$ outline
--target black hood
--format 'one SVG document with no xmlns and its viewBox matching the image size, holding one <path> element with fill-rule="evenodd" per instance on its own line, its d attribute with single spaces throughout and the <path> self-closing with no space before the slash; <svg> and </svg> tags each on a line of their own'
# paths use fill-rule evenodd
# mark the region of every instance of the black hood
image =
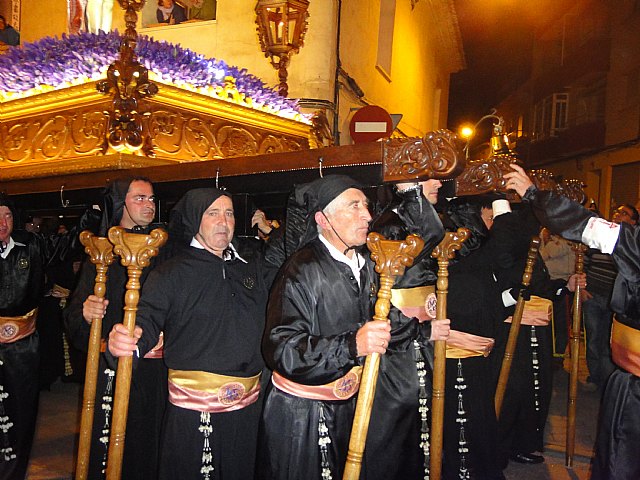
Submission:
<svg viewBox="0 0 640 480">
<path fill-rule="evenodd" d="M 198 233 L 203 214 L 212 203 L 222 196 L 232 197 L 229 193 L 219 189 L 213 188 L 200 188 L 188 191 L 178 202 L 171 211 L 169 227 L 169 233 L 173 240 L 183 245 L 188 245 L 193 237 Z"/>
<path fill-rule="evenodd" d="M 314 217 L 316 212 L 324 210 L 332 201 L 349 188 L 363 189 L 356 181 L 346 175 L 327 175 L 312 182 L 297 186 L 289 198 L 287 205 L 287 210 L 285 240 L 287 256 L 319 236 L 318 235 L 317 226 Z"/>
</svg>

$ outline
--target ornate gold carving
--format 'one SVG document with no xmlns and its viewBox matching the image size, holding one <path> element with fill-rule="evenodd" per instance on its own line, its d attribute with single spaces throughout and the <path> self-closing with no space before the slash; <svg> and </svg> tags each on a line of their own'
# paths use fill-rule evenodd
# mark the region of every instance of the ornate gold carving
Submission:
<svg viewBox="0 0 640 480">
<path fill-rule="evenodd" d="M 453 132 L 446 130 L 439 130 L 425 134 L 424 138 L 389 139 L 385 142 L 384 165 L 384 182 L 403 181 L 414 179 L 449 179 L 455 177 L 464 169 L 465 163 L 460 146 L 457 141 L 457 137 Z"/>
<path fill-rule="evenodd" d="M 127 233 L 124 228 L 118 226 L 109 228 L 108 237 L 113 246 L 113 252 L 121 257 L 121 264 L 126 267 L 145 268 L 149 266 L 151 258 L 157 255 L 161 247 L 166 243 L 168 236 L 167 232 L 160 228 L 156 228 L 147 235 L 135 233 Z"/>
<path fill-rule="evenodd" d="M 118 154 L 110 147 L 100 159 L 108 126 L 108 117 L 104 114 L 111 102 L 96 91 L 94 83 L 1 103 L 0 108 L 0 176 L 4 180 L 46 176 L 62 172 L 75 173 L 123 167 L 123 157 L 128 167 L 135 163 L 144 166 L 173 162 L 207 160 L 229 157 L 309 149 L 310 125 L 236 105 L 192 92 L 186 92 L 174 87 L 166 86 L 152 99 L 147 100 L 152 113 L 143 119 L 160 161 L 143 156 L 131 162 L 127 153 Z"/>
<path fill-rule="evenodd" d="M 104 153 L 108 150 L 109 146 L 117 151 L 135 152 L 141 149 L 146 156 L 154 156 L 153 147 L 143 125 L 143 116 L 146 111 L 146 107 L 143 100 L 154 95 L 159 91 L 157 85 L 148 79 L 148 69 L 138 62 L 135 50 L 138 35 L 136 29 L 137 13 L 144 6 L 145 0 L 119 0 L 119 4 L 125 11 L 126 30 L 121 40 L 118 59 L 111 64 L 107 71 L 107 79 L 98 82 L 96 86 L 97 90 L 102 93 L 113 93 L 113 97 L 111 107 L 108 111 L 109 121 L 109 127 L 103 149 Z"/>
<path fill-rule="evenodd" d="M 456 185 L 456 195 L 460 196 L 481 194 L 495 191 L 506 192 L 506 183 L 503 178 L 504 173 L 511 171 L 510 164 L 518 162 L 515 156 L 503 155 L 498 155 L 485 160 L 477 160 L 469 162 L 461 174 L 455 179 Z"/>
<path fill-rule="evenodd" d="M 371 253 L 371 258 L 376 264 L 375 268 L 376 272 L 382 275 L 393 277 L 403 274 L 405 268 L 411 266 L 415 258 L 423 248 L 424 244 L 423 240 L 418 236 L 413 234 L 406 237 L 405 241 L 394 241 L 385 239 L 384 236 L 372 231 L 367 238 L 367 246 Z"/>
<path fill-rule="evenodd" d="M 584 185 L 579 180 L 573 179 L 563 180 L 559 183 L 557 182 L 552 173 L 542 169 L 530 171 L 530 177 L 538 189 L 543 190 L 551 190 L 568 198 L 579 203 L 584 203 L 586 200 L 586 194 L 583 189 Z"/>
<path fill-rule="evenodd" d="M 518 198 L 514 191 L 507 190 L 503 175 L 512 171 L 510 164 L 515 163 L 521 164 L 515 156 L 507 155 L 497 155 L 485 160 L 478 160 L 469 162 L 463 172 L 455 179 L 456 185 L 456 195 L 461 196 L 475 195 L 493 192 L 505 193 L 510 200 Z M 575 179 L 563 180 L 559 183 L 551 172 L 541 169 L 528 172 L 529 176 L 536 187 L 541 190 L 550 190 L 565 196 L 574 201 L 582 204 L 586 199 L 586 195 L 583 189 L 584 185 L 581 181 Z"/>
</svg>

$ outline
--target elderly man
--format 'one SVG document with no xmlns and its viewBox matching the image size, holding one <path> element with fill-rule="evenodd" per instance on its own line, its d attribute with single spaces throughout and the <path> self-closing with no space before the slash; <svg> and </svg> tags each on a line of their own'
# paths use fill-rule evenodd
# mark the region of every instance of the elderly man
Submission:
<svg viewBox="0 0 640 480">
<path fill-rule="evenodd" d="M 302 219 L 302 232 L 293 253 L 285 263 L 272 287 L 267 314 L 267 324 L 263 341 L 263 352 L 267 363 L 273 370 L 272 382 L 267 393 L 261 424 L 256 477 L 267 479 L 313 479 L 340 478 L 345 463 L 362 365 L 365 356 L 374 352 L 384 354 L 391 339 L 391 328 L 386 321 L 371 321 L 377 288 L 377 281 L 372 262 L 356 250 L 365 244 L 371 217 L 366 196 L 351 178 L 333 174 L 298 188 L 289 207 L 286 228 L 290 231 L 293 225 Z M 290 237 L 284 241 L 291 247 Z"/>
<path fill-rule="evenodd" d="M 134 338 L 130 336 L 122 324 L 115 325 L 109 336 L 109 351 L 116 357 L 133 354 L 136 349 L 142 356 L 153 347 L 160 331 L 164 331 L 164 360 L 169 369 L 169 401 L 164 419 L 159 480 L 218 478 L 244 480 L 253 478 L 256 443 L 260 406 L 257 401 L 260 390 L 260 377 L 264 365 L 260 352 L 260 346 L 268 288 L 259 262 L 240 258 L 231 242 L 234 234 L 235 222 L 232 200 L 226 192 L 213 188 L 190 190 L 171 211 L 170 235 L 177 239 L 190 238 L 190 245 L 186 245 L 173 257 L 152 271 L 142 289 Z"/>
<path fill-rule="evenodd" d="M 541 223 L 553 232 L 573 241 L 580 241 L 591 247 L 611 255 L 618 271 L 613 290 L 610 305 L 615 314 L 611 337 L 612 359 L 617 368 L 609 377 L 603 398 L 591 478 L 604 479 L 629 480 L 640 478 L 640 458 L 637 453 L 637 446 L 640 442 L 640 422 L 637 415 L 640 404 L 640 229 L 626 222 L 614 223 L 597 217 L 595 213 L 566 198 L 548 191 L 538 191 L 522 168 L 512 164 L 514 171 L 506 174 L 507 187 L 515 190 L 525 201 L 531 204 Z"/>
<path fill-rule="evenodd" d="M 166 385 L 166 368 L 162 360 L 162 350 L 156 350 L 142 360 L 132 379 L 131 401 L 127 421 L 128 432 L 123 461 L 123 477 L 132 480 L 156 480 L 157 470 L 160 430 L 167 392 Z M 128 277 L 126 268 L 117 260 L 109 267 L 105 299 L 93 295 L 96 272 L 95 266 L 86 259 L 82 268 L 78 284 L 64 313 L 65 323 L 73 345 L 83 351 L 87 350 L 91 322 L 98 317 L 103 319 L 102 338 L 105 339 L 112 326 L 122 321 L 125 294 Z M 145 234 L 162 225 L 152 223 L 155 216 L 155 199 L 153 186 L 147 177 L 135 177 L 115 180 L 105 190 L 100 224 L 96 233 L 105 237 L 110 227 L 119 226 L 130 232 Z M 89 462 L 89 479 L 102 479 L 106 470 L 115 382 L 115 371 L 108 366 L 105 358 L 101 354 L 95 402 L 96 409 L 92 431 L 91 452 Z M 153 258 L 151 266 L 143 270 L 140 282 L 144 283 L 149 272 L 157 264 Z"/>
</svg>

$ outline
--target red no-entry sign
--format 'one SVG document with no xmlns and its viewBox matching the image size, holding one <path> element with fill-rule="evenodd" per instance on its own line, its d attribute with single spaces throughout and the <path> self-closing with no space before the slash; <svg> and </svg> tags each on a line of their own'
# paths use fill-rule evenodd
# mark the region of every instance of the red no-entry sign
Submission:
<svg viewBox="0 0 640 480">
<path fill-rule="evenodd" d="M 389 113 L 384 109 L 378 106 L 372 105 L 368 105 L 356 111 L 351 120 L 349 128 L 351 137 L 355 143 L 372 142 L 382 138 L 386 138 L 390 136 L 392 131 L 392 119 Z"/>
</svg>

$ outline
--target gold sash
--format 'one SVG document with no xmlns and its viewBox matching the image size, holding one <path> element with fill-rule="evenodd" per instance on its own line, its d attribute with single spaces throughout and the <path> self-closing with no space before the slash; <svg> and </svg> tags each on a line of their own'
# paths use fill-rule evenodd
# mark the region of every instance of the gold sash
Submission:
<svg viewBox="0 0 640 480">
<path fill-rule="evenodd" d="M 34 333 L 38 309 L 36 308 L 22 316 L 8 317 L 0 316 L 0 343 L 13 343 Z"/>
</svg>

